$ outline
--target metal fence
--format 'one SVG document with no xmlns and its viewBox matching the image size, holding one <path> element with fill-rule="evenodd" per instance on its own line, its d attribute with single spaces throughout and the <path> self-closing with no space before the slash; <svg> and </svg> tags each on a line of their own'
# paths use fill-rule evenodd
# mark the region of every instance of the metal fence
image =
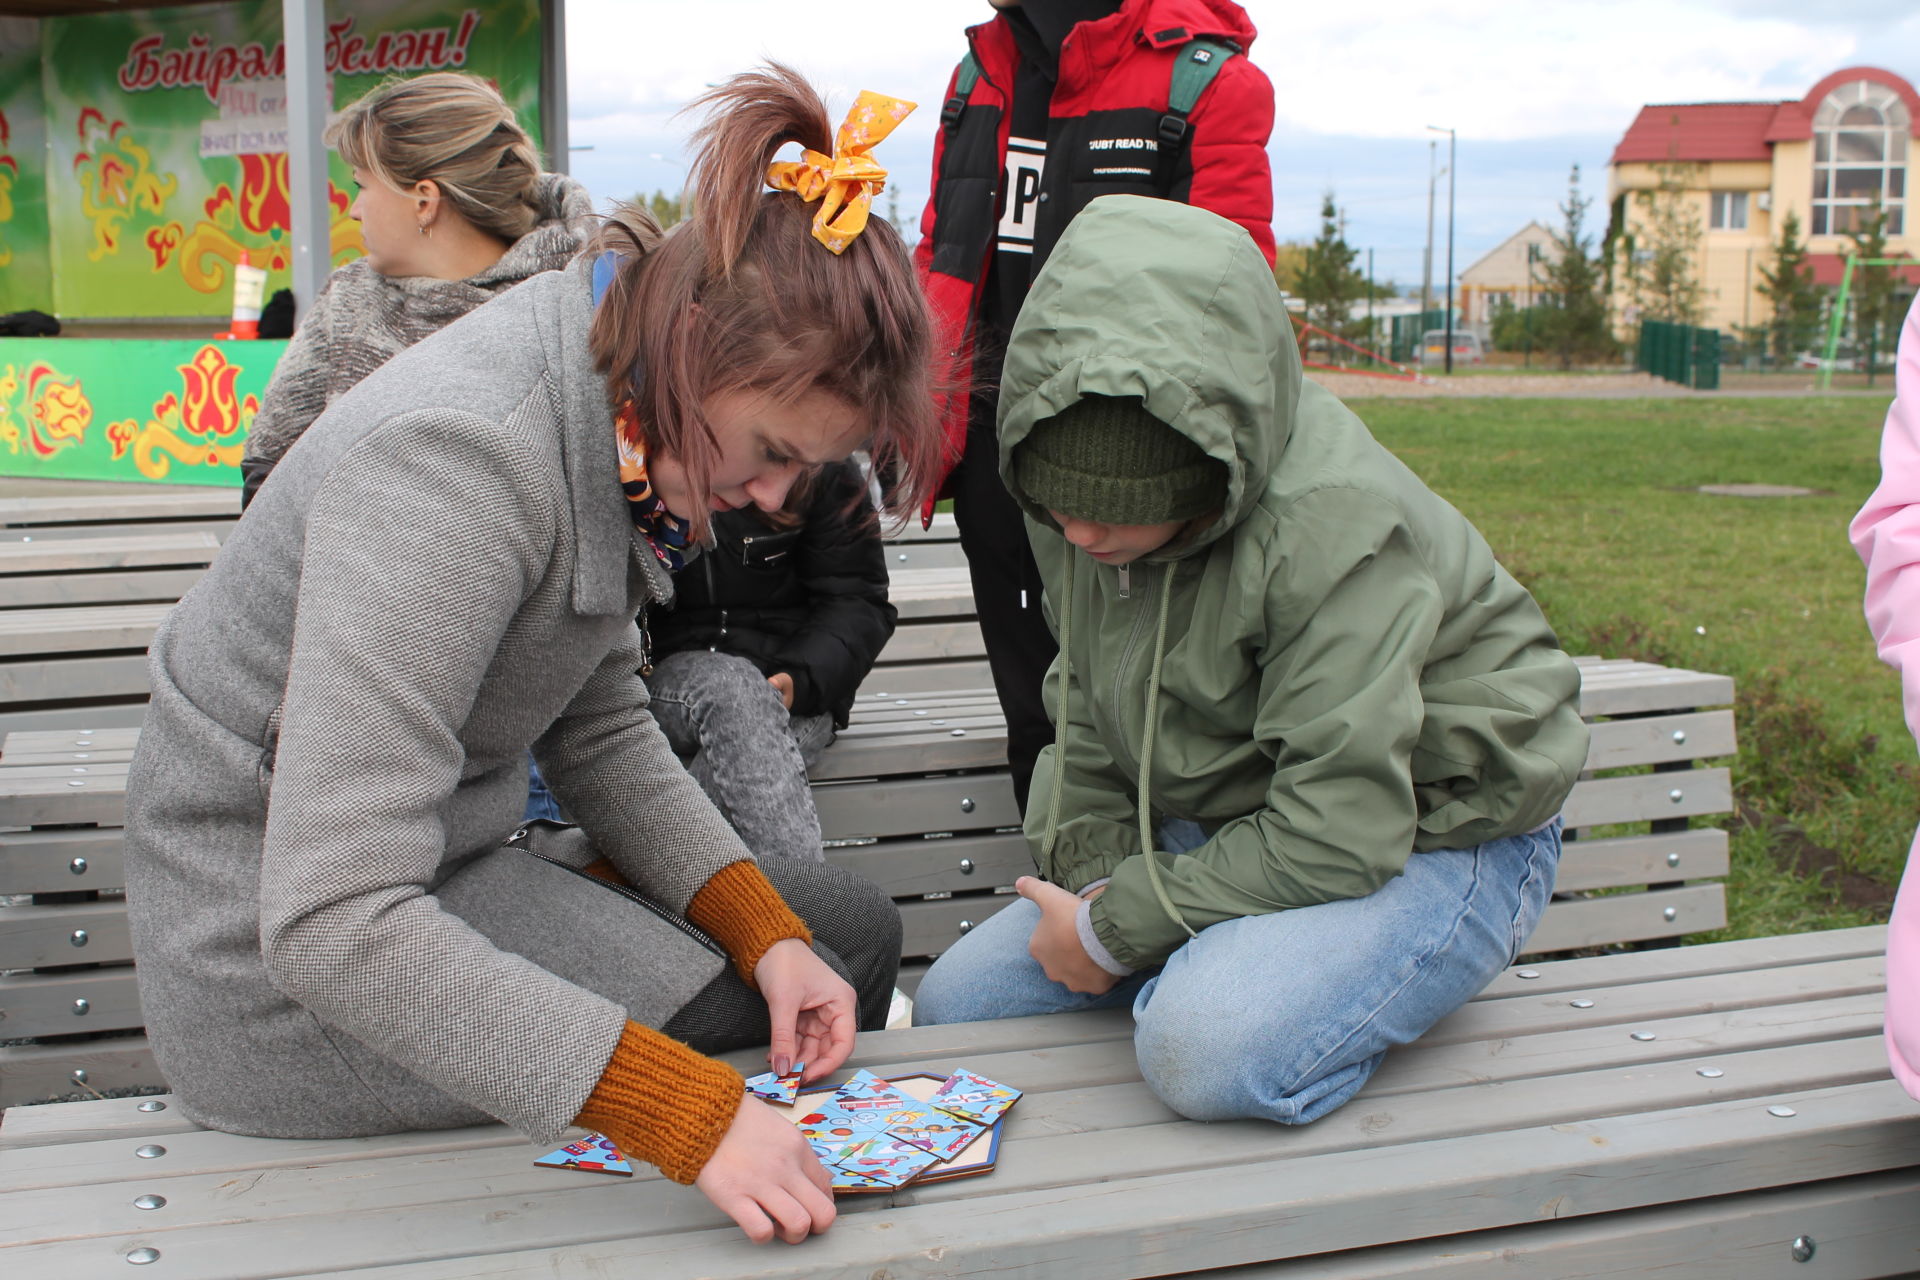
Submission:
<svg viewBox="0 0 1920 1280">
<path fill-rule="evenodd" d="M 1722 335 L 1719 330 L 1646 319 L 1641 325 L 1635 368 L 1695 390 L 1714 390 L 1719 386 Z"/>
</svg>

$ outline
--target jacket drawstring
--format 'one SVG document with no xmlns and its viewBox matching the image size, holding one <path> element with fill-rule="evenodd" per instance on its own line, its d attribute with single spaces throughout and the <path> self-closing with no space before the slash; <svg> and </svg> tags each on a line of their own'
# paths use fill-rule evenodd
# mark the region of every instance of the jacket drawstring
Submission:
<svg viewBox="0 0 1920 1280">
<path fill-rule="evenodd" d="M 1158 698 L 1174 574 L 1179 562 L 1169 561 L 1158 608 L 1154 649 L 1146 695 L 1145 719 L 1140 756 L 1137 806 L 1142 850 L 1155 896 L 1166 913 L 1190 938 L 1198 935 L 1185 921 L 1162 882 L 1151 825 L 1150 776 Z M 1070 622 L 1074 595 L 1074 569 L 1078 556 L 1071 551 L 1066 558 L 1059 612 L 1060 688 L 1053 767 L 1047 819 L 1041 850 L 1042 867 L 1051 871 L 1051 855 L 1056 843 L 1063 789 L 1071 680 Z"/>
<path fill-rule="evenodd" d="M 1070 622 L 1074 592 L 1074 568 L 1077 556 L 1070 547 L 1066 560 L 1059 623 L 1060 684 L 1053 767 L 1047 821 L 1041 849 L 1042 869 L 1051 874 L 1051 855 L 1056 842 L 1062 796 L 1071 681 Z"/>
<path fill-rule="evenodd" d="M 1190 937 L 1197 937 L 1196 933 L 1185 921 L 1164 885 L 1161 877 L 1151 825 L 1150 778 L 1158 699 L 1173 581 L 1179 561 L 1169 561 L 1163 582 L 1157 620 L 1155 644 L 1147 689 L 1144 726 L 1140 757 L 1137 808 L 1142 849 L 1154 894 L 1167 915 Z M 1056 779 L 1059 775 L 1059 763 L 1056 759 Z"/>
</svg>

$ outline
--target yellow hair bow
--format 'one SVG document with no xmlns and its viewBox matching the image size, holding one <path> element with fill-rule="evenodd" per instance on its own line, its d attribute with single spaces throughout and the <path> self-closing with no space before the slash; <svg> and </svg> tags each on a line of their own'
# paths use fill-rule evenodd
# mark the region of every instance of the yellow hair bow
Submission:
<svg viewBox="0 0 1920 1280">
<path fill-rule="evenodd" d="M 768 185 L 778 190 L 793 191 L 806 201 L 820 200 L 822 206 L 814 218 L 812 236 L 838 256 L 866 227 L 872 198 L 883 190 L 887 172 L 868 154 L 873 146 L 887 137 L 918 104 L 869 91 L 862 91 L 837 132 L 833 156 L 805 149 L 802 160 L 771 162 L 767 176 Z"/>
</svg>

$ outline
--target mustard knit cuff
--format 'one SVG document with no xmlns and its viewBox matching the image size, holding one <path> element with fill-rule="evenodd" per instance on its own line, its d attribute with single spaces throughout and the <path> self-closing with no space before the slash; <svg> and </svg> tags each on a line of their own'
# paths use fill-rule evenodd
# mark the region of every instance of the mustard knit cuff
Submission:
<svg viewBox="0 0 1920 1280">
<path fill-rule="evenodd" d="M 687 910 L 688 920 L 720 941 L 733 956 L 737 974 L 750 986 L 754 986 L 754 968 L 772 944 L 795 937 L 810 946 L 813 940 L 805 923 L 795 915 L 751 859 L 732 862 L 713 875 L 693 897 Z"/>
<path fill-rule="evenodd" d="M 655 1165 L 669 1180 L 691 1185 L 726 1133 L 744 1096 L 744 1080 L 737 1071 L 657 1031 L 628 1021 L 600 1080 L 573 1123 L 606 1134 L 625 1156 Z"/>
</svg>

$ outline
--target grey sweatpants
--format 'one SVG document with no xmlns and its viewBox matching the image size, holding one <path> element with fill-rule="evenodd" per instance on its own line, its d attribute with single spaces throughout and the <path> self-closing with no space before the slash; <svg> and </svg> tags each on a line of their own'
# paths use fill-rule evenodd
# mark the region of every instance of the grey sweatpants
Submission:
<svg viewBox="0 0 1920 1280">
<path fill-rule="evenodd" d="M 708 650 L 689 650 L 666 655 L 646 680 L 654 718 L 692 776 L 762 864 L 778 857 L 823 862 L 822 833 L 807 779 L 807 769 L 834 739 L 831 715 L 791 716 L 764 675 L 748 659 Z"/>
</svg>

